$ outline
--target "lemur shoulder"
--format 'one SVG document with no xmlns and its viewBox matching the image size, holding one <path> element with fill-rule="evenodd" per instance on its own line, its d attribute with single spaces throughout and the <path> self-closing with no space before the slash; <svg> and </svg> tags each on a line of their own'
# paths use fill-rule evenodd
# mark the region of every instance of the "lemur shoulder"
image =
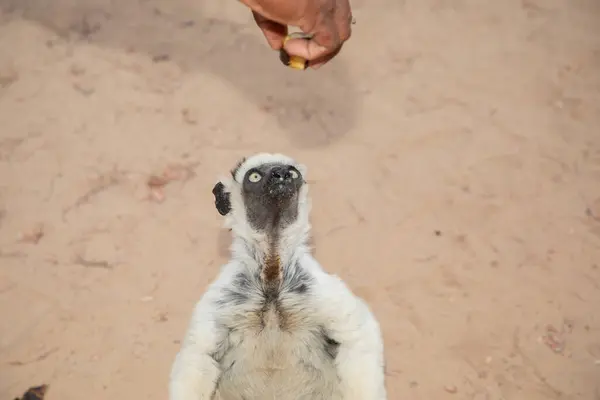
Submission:
<svg viewBox="0 0 600 400">
<path fill-rule="evenodd" d="M 383 342 L 378 323 L 366 303 L 352 293 L 342 280 L 325 272 L 311 254 L 307 242 L 310 231 L 308 187 L 306 180 L 306 168 L 285 155 L 261 153 L 241 161 L 231 172 L 231 178 L 218 182 L 213 189 L 217 209 L 232 232 L 231 258 L 196 305 L 186 334 L 172 367 L 169 388 L 169 400 L 386 400 L 384 378 Z"/>
</svg>

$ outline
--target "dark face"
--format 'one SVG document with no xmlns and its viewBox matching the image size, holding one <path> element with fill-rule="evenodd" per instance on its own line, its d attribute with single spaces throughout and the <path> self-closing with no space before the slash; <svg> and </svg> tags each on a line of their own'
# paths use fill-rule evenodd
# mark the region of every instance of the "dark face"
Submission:
<svg viewBox="0 0 600 400">
<path fill-rule="evenodd" d="M 268 230 L 281 228 L 295 221 L 298 213 L 298 193 L 303 184 L 303 178 L 299 171 L 293 166 L 281 164 L 265 164 L 257 168 L 251 169 L 245 174 L 242 184 L 242 195 L 248 220 L 254 229 L 261 230 Z"/>
</svg>

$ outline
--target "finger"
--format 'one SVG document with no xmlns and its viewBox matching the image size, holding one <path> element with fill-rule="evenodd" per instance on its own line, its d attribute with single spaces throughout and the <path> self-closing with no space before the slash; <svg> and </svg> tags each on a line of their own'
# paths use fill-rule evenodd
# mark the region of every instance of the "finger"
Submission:
<svg viewBox="0 0 600 400">
<path fill-rule="evenodd" d="M 337 7 L 333 18 L 336 26 L 340 41 L 340 44 L 337 49 L 318 58 L 311 61 L 309 65 L 312 69 L 318 69 L 327 63 L 332 59 L 338 55 L 342 48 L 344 42 L 348 40 L 351 36 L 351 29 L 353 21 L 353 17 L 351 11 L 349 2 L 346 0 L 339 0 L 337 3 Z"/>
<path fill-rule="evenodd" d="M 331 15 L 321 21 L 313 30 L 313 35 L 312 40 L 318 45 L 326 49 L 327 53 L 333 52 L 339 48 L 341 44 L 340 36 L 334 19 L 335 14 L 331 14 Z"/>
<path fill-rule="evenodd" d="M 338 55 L 342 48 L 342 46 L 341 45 L 338 49 L 331 53 L 329 53 L 321 57 L 314 60 L 309 63 L 309 67 L 315 70 L 319 69 L 320 68 L 327 63 L 332 59 Z"/>
<path fill-rule="evenodd" d="M 256 23 L 263 33 L 267 41 L 271 48 L 275 50 L 279 50 L 283 46 L 283 42 L 288 32 L 287 26 L 278 23 L 274 21 L 270 20 L 255 12 L 252 12 L 254 19 Z"/>
</svg>

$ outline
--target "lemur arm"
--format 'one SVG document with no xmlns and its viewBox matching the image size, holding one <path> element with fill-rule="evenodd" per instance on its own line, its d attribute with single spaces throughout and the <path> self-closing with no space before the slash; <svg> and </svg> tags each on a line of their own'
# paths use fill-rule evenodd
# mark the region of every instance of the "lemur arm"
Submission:
<svg viewBox="0 0 600 400">
<path fill-rule="evenodd" d="M 220 343 L 225 339 L 226 333 L 224 329 L 219 327 L 215 319 L 217 309 L 216 302 L 219 298 L 221 286 L 229 280 L 229 274 L 225 272 L 211 285 L 195 307 L 184 339 L 180 350 L 176 357 L 171 370 L 169 385 L 169 400 L 208 400 L 212 398 L 216 389 L 216 385 L 221 373 L 220 367 L 212 356 L 217 350 Z"/>
<path fill-rule="evenodd" d="M 387 396 L 385 385 L 384 368 L 383 341 L 379 325 L 366 303 L 354 295 L 341 279 L 335 276 L 316 271 L 318 285 L 317 292 L 319 297 L 318 302 L 321 309 L 325 329 L 332 339 L 340 343 L 336 359 L 337 370 L 341 383 L 344 400 L 385 400 Z"/>
</svg>

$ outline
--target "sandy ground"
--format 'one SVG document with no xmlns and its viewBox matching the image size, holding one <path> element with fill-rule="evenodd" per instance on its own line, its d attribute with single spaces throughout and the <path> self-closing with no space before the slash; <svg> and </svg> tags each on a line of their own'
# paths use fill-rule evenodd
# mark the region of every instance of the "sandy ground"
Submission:
<svg viewBox="0 0 600 400">
<path fill-rule="evenodd" d="M 257 31 L 247 10 L 237 2 L 166 0 L 0 0 L 0 399 L 12 399 L 32 385 L 50 384 L 47 400 L 165 399 L 169 369 L 193 306 L 227 257 L 228 236 L 213 205 L 212 184 L 241 157 L 259 151 L 283 151 L 308 165 L 314 203 L 313 222 L 317 258 L 370 303 L 385 331 L 389 399 L 587 399 L 600 399 L 600 3 L 596 0 L 455 0 L 354 0 L 356 23 L 353 37 L 336 61 L 319 71 L 301 72 L 285 69 Z M 165 172 L 174 179 L 160 192 L 149 192 L 148 177 Z"/>
</svg>

